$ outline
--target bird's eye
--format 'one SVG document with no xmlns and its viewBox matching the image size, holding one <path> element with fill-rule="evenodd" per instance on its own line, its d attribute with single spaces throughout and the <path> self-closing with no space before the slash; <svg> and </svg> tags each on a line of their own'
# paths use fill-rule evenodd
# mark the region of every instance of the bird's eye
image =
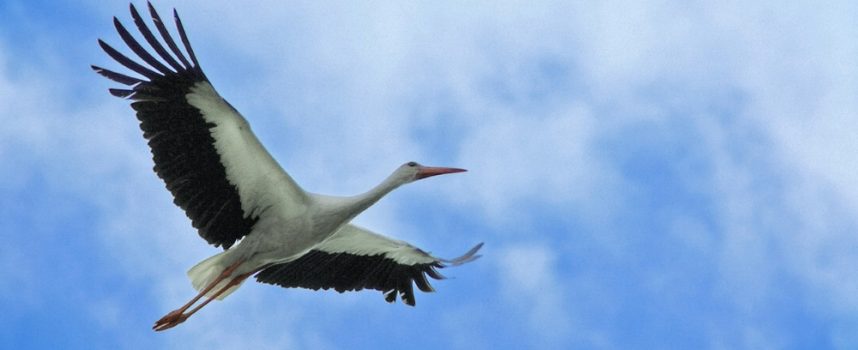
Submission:
<svg viewBox="0 0 858 350">
<path fill-rule="evenodd" d="M 417 164 L 417 163 L 413 161 L 406 164 L 411 167 L 415 167 Z"/>
</svg>

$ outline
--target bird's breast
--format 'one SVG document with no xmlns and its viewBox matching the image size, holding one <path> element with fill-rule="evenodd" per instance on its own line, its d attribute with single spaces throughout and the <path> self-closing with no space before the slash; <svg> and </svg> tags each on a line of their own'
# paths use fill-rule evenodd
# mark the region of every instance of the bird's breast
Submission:
<svg viewBox="0 0 858 350">
<path fill-rule="evenodd" d="M 261 265 L 292 260 L 302 255 L 331 236 L 346 223 L 349 217 L 335 213 L 307 208 L 303 215 L 279 216 L 269 216 L 260 218 L 249 235 L 236 248 L 242 250 L 241 255 L 258 262 Z"/>
</svg>

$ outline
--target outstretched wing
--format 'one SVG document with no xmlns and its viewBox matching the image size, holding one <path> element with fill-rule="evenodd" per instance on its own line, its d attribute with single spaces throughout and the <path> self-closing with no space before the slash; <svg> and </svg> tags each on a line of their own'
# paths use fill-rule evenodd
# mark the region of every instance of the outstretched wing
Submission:
<svg viewBox="0 0 858 350">
<path fill-rule="evenodd" d="M 382 291 L 387 302 L 395 302 L 397 293 L 406 305 L 415 305 L 415 300 L 412 281 L 421 291 L 428 292 L 434 291 L 426 276 L 436 279 L 444 278 L 436 269 L 459 265 L 472 261 L 481 256 L 476 254 L 483 244 L 478 244 L 461 257 L 450 260 L 437 258 L 405 242 L 389 238 L 349 224 L 345 226 L 328 239 L 294 261 L 272 265 L 257 274 L 256 278 L 259 282 L 287 287 L 297 287 L 313 289 L 333 289 L 339 292 L 373 289 Z"/>
<path fill-rule="evenodd" d="M 98 73 L 129 88 L 108 90 L 115 96 L 130 99 L 153 155 L 154 170 L 174 197 L 174 203 L 184 210 L 201 236 L 209 243 L 226 249 L 250 232 L 262 211 L 278 205 L 301 205 L 306 199 L 306 195 L 261 145 L 244 118 L 216 92 L 201 69 L 176 11 L 174 15 L 177 30 L 187 55 L 183 54 L 150 2 L 148 8 L 157 31 L 167 48 L 155 36 L 132 4 L 130 9 L 135 25 L 155 55 L 146 50 L 115 17 L 114 24 L 121 38 L 142 62 L 131 59 L 99 39 L 99 44 L 108 55 L 119 63 L 142 77 L 129 76 L 96 66 L 91 67 Z"/>
</svg>

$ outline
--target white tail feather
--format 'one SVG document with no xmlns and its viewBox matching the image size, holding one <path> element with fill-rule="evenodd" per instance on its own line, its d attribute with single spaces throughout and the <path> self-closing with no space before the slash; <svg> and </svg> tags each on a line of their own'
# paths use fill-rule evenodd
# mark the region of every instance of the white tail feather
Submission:
<svg viewBox="0 0 858 350">
<path fill-rule="evenodd" d="M 193 286 L 198 292 L 205 288 L 221 274 L 226 267 L 222 262 L 224 260 L 226 251 L 210 257 L 193 266 L 187 273 Z M 216 287 L 211 289 L 206 293 L 206 297 L 210 297 L 225 286 L 231 280 L 227 278 L 218 283 Z M 235 291 L 240 285 L 240 284 L 230 288 L 216 298 L 218 301 L 223 299 Z"/>
</svg>

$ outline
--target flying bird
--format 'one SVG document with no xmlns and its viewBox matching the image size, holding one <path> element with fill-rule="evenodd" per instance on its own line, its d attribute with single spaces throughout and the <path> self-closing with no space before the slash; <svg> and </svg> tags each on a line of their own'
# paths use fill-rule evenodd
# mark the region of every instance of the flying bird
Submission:
<svg viewBox="0 0 858 350">
<path fill-rule="evenodd" d="M 350 223 L 352 219 L 390 192 L 404 184 L 438 175 L 464 172 L 458 168 L 424 166 L 415 162 L 404 163 L 379 184 L 365 193 L 348 197 L 327 196 L 304 191 L 281 167 L 257 139 L 245 118 L 217 93 L 202 70 L 175 9 L 173 15 L 183 52 L 152 5 L 148 2 L 148 10 L 158 35 L 153 32 L 132 3 L 130 10 L 134 23 L 150 49 L 144 48 L 115 16 L 114 23 L 120 37 L 139 60 L 130 58 L 99 39 L 98 44 L 114 60 L 138 76 L 128 75 L 93 65 L 95 72 L 128 87 L 108 89 L 112 95 L 130 100 L 153 156 L 154 170 L 174 197 L 174 203 L 183 209 L 202 238 L 223 251 L 200 262 L 187 272 L 198 294 L 187 303 L 156 321 L 153 330 L 161 331 L 178 325 L 213 300 L 227 297 L 252 275 L 259 282 L 290 288 L 333 289 L 339 292 L 373 289 L 381 291 L 386 302 L 395 302 L 397 295 L 407 305 L 415 305 L 414 286 L 425 292 L 433 291 L 428 278 L 443 279 L 437 269 L 474 261 L 482 242 L 456 259 L 441 259 L 407 243 L 378 234 Z"/>
</svg>

